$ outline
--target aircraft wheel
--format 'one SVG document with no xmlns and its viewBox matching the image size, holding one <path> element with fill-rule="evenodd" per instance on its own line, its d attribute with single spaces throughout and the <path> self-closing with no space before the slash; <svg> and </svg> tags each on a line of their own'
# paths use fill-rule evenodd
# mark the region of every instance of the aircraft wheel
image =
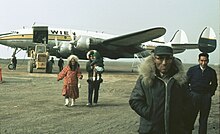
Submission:
<svg viewBox="0 0 220 134">
<path fill-rule="evenodd" d="M 28 61 L 28 71 L 29 73 L 33 73 L 33 62 L 32 61 Z"/>
<path fill-rule="evenodd" d="M 8 68 L 9 70 L 13 70 L 14 68 L 12 63 L 11 62 L 8 66 Z"/>
</svg>

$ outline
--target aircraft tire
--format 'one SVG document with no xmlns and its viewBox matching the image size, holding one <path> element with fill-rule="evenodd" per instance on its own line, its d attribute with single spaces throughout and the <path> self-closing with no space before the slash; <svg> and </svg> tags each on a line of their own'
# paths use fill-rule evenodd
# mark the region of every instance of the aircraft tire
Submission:
<svg viewBox="0 0 220 134">
<path fill-rule="evenodd" d="M 13 70 L 14 68 L 12 63 L 11 62 L 8 66 L 8 68 L 9 70 Z"/>
<path fill-rule="evenodd" d="M 32 61 L 28 61 L 28 68 L 27 70 L 29 73 L 33 73 L 33 62 Z"/>
</svg>

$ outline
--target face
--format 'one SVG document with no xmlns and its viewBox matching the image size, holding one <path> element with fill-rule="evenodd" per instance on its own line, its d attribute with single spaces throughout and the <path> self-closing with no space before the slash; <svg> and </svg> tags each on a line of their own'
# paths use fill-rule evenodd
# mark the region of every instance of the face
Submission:
<svg viewBox="0 0 220 134">
<path fill-rule="evenodd" d="M 161 56 L 155 55 L 154 57 L 154 61 L 157 69 L 158 69 L 160 73 L 166 74 L 169 70 L 171 67 L 172 62 L 173 60 L 173 56 L 165 55 L 159 55 Z"/>
<path fill-rule="evenodd" d="M 75 59 L 73 57 L 70 62 L 72 64 L 70 65 L 75 65 Z"/>
<path fill-rule="evenodd" d="M 200 56 L 199 60 L 198 61 L 200 65 L 202 68 L 206 68 L 208 64 L 208 58 L 204 56 Z"/>
<path fill-rule="evenodd" d="M 89 58 L 89 60 L 93 60 L 93 56 L 90 55 Z"/>
<path fill-rule="evenodd" d="M 93 61 L 95 58 L 94 54 L 92 57 Z"/>
</svg>

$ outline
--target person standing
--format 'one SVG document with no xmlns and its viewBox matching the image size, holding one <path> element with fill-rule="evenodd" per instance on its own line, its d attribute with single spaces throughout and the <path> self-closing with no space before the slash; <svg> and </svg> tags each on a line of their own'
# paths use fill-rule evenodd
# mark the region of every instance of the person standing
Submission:
<svg viewBox="0 0 220 134">
<path fill-rule="evenodd" d="M 157 46 L 154 51 L 154 53 L 146 58 L 144 62 L 142 62 L 139 68 L 139 77 L 133 90 L 130 97 L 129 102 L 130 106 L 140 117 L 140 123 L 138 132 L 141 134 L 184 134 L 190 131 L 190 127 L 187 122 L 187 119 L 189 119 L 190 114 L 189 107 L 190 109 L 189 95 L 186 75 L 183 68 L 181 61 L 173 57 L 173 48 L 166 46 Z"/>
<path fill-rule="evenodd" d="M 218 85 L 217 81 L 217 77 L 216 72 L 215 70 L 208 66 L 209 59 L 209 55 L 206 53 L 200 53 L 198 59 L 199 64 L 189 68 L 187 72 L 188 80 L 191 92 L 190 92 L 192 99 L 193 106 L 192 119 L 192 125 L 194 125 L 196 119 L 199 112 L 200 112 L 199 121 L 199 134 L 206 134 L 207 132 L 207 122 L 211 106 L 211 97 L 214 95 Z"/>
<path fill-rule="evenodd" d="M 78 57 L 74 55 L 70 55 L 67 60 L 67 66 L 64 67 L 62 71 L 58 74 L 57 79 L 57 81 L 64 79 L 63 84 L 62 94 L 65 98 L 65 106 L 68 106 L 69 104 L 69 98 L 70 100 L 70 106 L 74 106 L 75 105 L 75 101 L 79 96 L 78 79 L 82 79 L 83 78 L 78 61 Z"/>
<path fill-rule="evenodd" d="M 52 73 L 53 71 L 53 65 L 55 64 L 54 59 L 52 56 L 51 59 L 47 62 L 46 71 L 48 73 Z"/>
<path fill-rule="evenodd" d="M 55 64 L 54 59 L 52 56 L 50 61 L 52 64 L 53 66 Z"/>
<path fill-rule="evenodd" d="M 88 73 L 88 81 L 87 79 L 88 85 L 88 101 L 87 106 L 97 105 L 98 101 L 99 93 L 100 83 L 104 82 L 103 81 L 103 79 L 98 75 L 94 75 L 95 71 L 94 72 L 95 66 L 95 65 L 90 64 L 92 63 L 94 59 L 93 60 L 94 56 L 94 51 L 92 50 L 87 53 L 87 58 L 89 59 L 87 63 L 86 64 L 86 70 Z M 94 99 L 93 96 L 93 92 L 94 94 Z M 92 101 L 92 97 L 93 99 L 93 104 Z"/>
<path fill-rule="evenodd" d="M 12 59 L 13 70 L 16 70 L 17 61 L 16 56 L 13 56 Z"/>
<path fill-rule="evenodd" d="M 61 56 L 59 60 L 58 61 L 58 65 L 60 73 L 61 72 L 63 68 L 64 62 Z"/>
</svg>

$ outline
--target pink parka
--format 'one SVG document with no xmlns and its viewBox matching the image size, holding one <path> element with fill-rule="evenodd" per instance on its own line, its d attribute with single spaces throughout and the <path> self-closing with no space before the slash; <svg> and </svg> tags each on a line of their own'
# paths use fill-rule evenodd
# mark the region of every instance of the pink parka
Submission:
<svg viewBox="0 0 220 134">
<path fill-rule="evenodd" d="M 62 71 L 58 74 L 57 81 L 64 79 L 63 80 L 63 85 L 62 94 L 63 96 L 67 96 L 74 99 L 77 99 L 79 96 L 78 79 L 82 79 L 82 74 L 80 70 L 80 69 L 79 65 L 75 70 L 71 70 L 71 69 L 68 64 L 67 66 L 64 67 Z"/>
</svg>

